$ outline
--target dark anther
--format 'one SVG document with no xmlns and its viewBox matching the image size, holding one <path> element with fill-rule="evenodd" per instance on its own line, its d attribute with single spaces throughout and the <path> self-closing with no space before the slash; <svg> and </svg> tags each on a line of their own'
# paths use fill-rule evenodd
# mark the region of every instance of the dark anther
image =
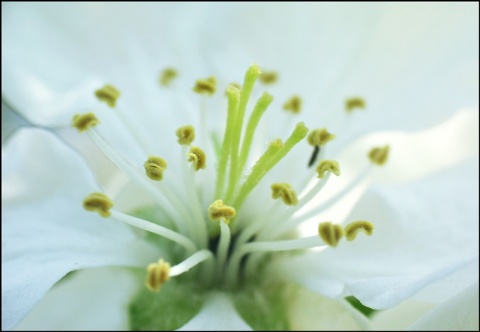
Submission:
<svg viewBox="0 0 480 332">
<path fill-rule="evenodd" d="M 308 166 L 309 167 L 310 167 L 315 164 L 317 158 L 320 150 L 320 147 L 318 146 L 314 146 L 314 149 L 309 161 Z"/>
</svg>

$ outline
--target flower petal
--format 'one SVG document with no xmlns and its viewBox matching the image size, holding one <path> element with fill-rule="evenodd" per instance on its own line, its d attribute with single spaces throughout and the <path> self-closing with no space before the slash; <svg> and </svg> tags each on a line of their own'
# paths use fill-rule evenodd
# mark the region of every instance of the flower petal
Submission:
<svg viewBox="0 0 480 332">
<path fill-rule="evenodd" d="M 427 302 L 419 301 L 413 299 L 409 299 L 389 309 L 376 312 L 371 319 L 372 329 L 380 331 L 393 331 L 406 330 L 410 325 L 435 307 L 435 305 Z"/>
<path fill-rule="evenodd" d="M 479 285 L 478 280 L 474 284 L 460 293 L 453 297 L 424 316 L 409 327 L 409 330 L 440 330 L 463 331 L 479 330 Z"/>
<path fill-rule="evenodd" d="M 5 30 L 5 72 L 2 77 L 6 97 L 22 106 L 17 108 L 44 124 L 52 121 L 42 116 L 53 111 L 41 106 L 41 117 L 32 112 L 41 105 L 67 110 L 100 76 L 125 86 L 145 86 L 136 79 L 144 74 L 136 74 L 135 84 L 131 84 L 133 73 L 129 71 L 139 64 L 129 50 L 138 48 L 152 59 L 149 63 L 161 62 L 165 67 L 169 61 L 182 66 L 182 73 L 199 76 L 213 74 L 221 76 L 223 84 L 241 77 L 246 66 L 256 60 L 261 65 L 281 72 L 281 85 L 278 103 L 271 106 L 277 108 L 293 93 L 301 93 L 306 99 L 305 108 L 321 110 L 322 121 L 336 129 L 345 129 L 346 114 L 343 109 L 344 99 L 357 94 L 366 98 L 368 112 L 356 118 L 356 126 L 348 132 L 354 136 L 371 129 L 420 129 L 442 120 L 454 109 L 478 104 L 478 80 L 472 73 L 478 72 L 478 4 L 353 4 L 349 3 L 259 4 L 174 4 L 58 4 L 40 6 L 29 4 L 7 6 L 3 18 Z M 311 111 L 310 120 L 318 122 L 318 114 Z M 158 73 L 152 74 L 144 82 L 153 81 Z M 285 21 L 296 23 L 293 27 Z M 26 81 L 30 88 L 24 89 Z M 152 72 L 161 68 L 151 68 Z"/>
<path fill-rule="evenodd" d="M 352 242 L 341 242 L 337 248 L 296 257 L 281 263 L 285 275 L 311 289 L 330 297 L 342 296 L 353 294 L 365 305 L 378 309 L 388 308 L 408 298 L 426 286 L 478 260 L 478 160 L 473 160 L 453 169 L 439 173 L 424 180 L 406 184 L 387 187 L 378 186 L 370 188 L 354 208 L 348 220 L 369 220 L 375 224 L 375 230 L 372 236 L 368 237 L 361 234 Z M 474 280 L 478 278 L 478 270 L 470 277 Z"/>
<path fill-rule="evenodd" d="M 179 331 L 200 330 L 212 330 L 219 331 L 226 330 L 231 331 L 238 330 L 251 331 L 252 329 L 238 314 L 230 298 L 225 294 L 218 292 L 210 295 L 199 314 L 179 329 Z"/>
<path fill-rule="evenodd" d="M 344 300 L 333 300 L 322 296 L 309 290 L 299 287 L 297 291 L 291 300 L 288 313 L 291 326 L 291 330 L 346 330 L 365 330 L 369 329 L 369 324 L 367 318 L 357 311 L 348 303 Z"/>
<path fill-rule="evenodd" d="M 128 305 L 131 298 L 138 287 L 142 285 L 137 276 L 129 270 L 121 268 L 96 268 L 79 271 L 61 281 L 51 289 L 37 306 L 15 329 L 20 330 L 126 330 L 128 326 Z M 92 294 L 96 294 L 95 301 L 92 301 Z"/>
<path fill-rule="evenodd" d="M 128 266 L 146 266 L 148 262 L 157 258 L 158 253 L 145 243 L 125 225 L 101 218 L 95 214 L 83 210 L 81 203 L 84 198 L 93 191 L 98 191 L 98 187 L 94 182 L 84 161 L 71 150 L 64 145 L 51 133 L 36 129 L 21 129 L 12 138 L 2 152 L 2 328 L 9 329 L 16 325 L 24 315 L 28 313 L 49 289 L 55 283 L 70 271 L 88 267 L 115 265 Z"/>
</svg>

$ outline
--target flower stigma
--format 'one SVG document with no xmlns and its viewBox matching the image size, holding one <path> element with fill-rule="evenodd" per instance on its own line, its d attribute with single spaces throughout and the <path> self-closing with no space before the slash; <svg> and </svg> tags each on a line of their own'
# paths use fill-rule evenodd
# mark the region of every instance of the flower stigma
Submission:
<svg viewBox="0 0 480 332">
<path fill-rule="evenodd" d="M 100 120 L 91 112 L 75 115 L 71 125 L 80 132 L 84 132 L 112 163 L 155 202 L 150 210 L 162 212 L 160 220 L 146 213 L 113 209 L 114 203 L 107 195 L 95 191 L 84 199 L 83 205 L 86 210 L 97 212 L 103 217 L 122 222 L 145 231 L 150 242 L 160 245 L 158 261 L 146 266 L 145 284 L 147 289 L 161 297 L 164 289 L 174 280 L 195 286 L 198 291 L 218 289 L 232 292 L 258 283 L 268 264 L 278 252 L 294 255 L 313 248 L 342 246 L 341 239 L 354 240 L 360 231 L 372 236 L 374 227 L 370 221 L 357 221 L 344 226 L 330 222 L 319 222 L 313 236 L 298 237 L 296 230 L 302 224 L 318 215 L 343 197 L 372 170 L 370 166 L 336 195 L 320 205 L 315 202 L 331 175 L 340 176 L 340 165 L 336 160 L 325 159 L 326 145 L 336 137 L 325 128 L 309 130 L 304 122 L 298 122 L 289 135 L 271 140 L 261 153 L 254 154 L 253 150 L 261 145 L 255 138 L 260 121 L 274 99 L 269 93 L 262 93 L 247 118 L 247 106 L 257 79 L 266 84 L 274 83 L 279 76 L 275 71 L 263 74 L 256 64 L 247 69 L 242 86 L 226 86 L 227 108 L 223 138 L 214 154 L 213 142 L 207 140 L 215 134 L 207 131 L 204 111 L 201 115 L 199 126 L 185 125 L 172 130 L 172 138 L 176 136 L 181 162 L 179 173 L 166 180 L 175 169 L 166 174 L 167 160 L 154 154 L 158 153 L 165 155 L 159 148 L 153 155 L 145 152 L 144 166 L 124 157 L 97 128 L 110 125 Z M 281 182 L 267 183 L 268 175 L 290 152 L 304 140 L 314 148 L 312 156 L 305 156 L 305 180 L 300 187 L 287 172 Z M 114 110 L 127 129 L 124 134 L 138 139 L 139 146 L 145 146 L 143 136 L 149 132 L 140 132 L 128 123 L 122 110 L 116 106 L 121 103 L 119 90 L 108 84 L 95 91 L 95 96 Z M 204 98 L 216 94 L 217 80 L 212 76 L 196 81 L 193 90 Z M 383 165 L 387 160 L 389 151 L 387 147 L 372 149 L 368 155 L 372 164 Z M 302 99 L 296 94 L 284 104 L 284 109 L 298 116 L 302 106 Z M 170 88 L 173 79 L 177 79 L 177 71 L 167 67 L 160 76 L 161 88 Z M 360 97 L 347 102 L 347 109 L 364 108 L 365 102 Z M 262 209 L 251 209 L 251 200 L 262 200 Z M 270 186 L 271 196 L 260 197 L 261 188 Z M 206 171 L 212 166 L 216 178 L 210 179 Z M 192 146 L 197 134 L 202 147 Z M 307 210 L 303 209 L 308 205 L 315 208 Z"/>
</svg>

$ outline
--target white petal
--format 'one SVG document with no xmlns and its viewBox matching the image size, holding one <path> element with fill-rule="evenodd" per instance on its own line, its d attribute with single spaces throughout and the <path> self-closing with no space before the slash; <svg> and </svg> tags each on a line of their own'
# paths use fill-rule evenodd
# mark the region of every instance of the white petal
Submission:
<svg viewBox="0 0 480 332">
<path fill-rule="evenodd" d="M 186 324 L 179 329 L 179 331 L 200 330 L 231 331 L 238 330 L 251 331 L 252 329 L 238 314 L 230 298 L 224 293 L 217 292 L 212 294 L 209 296 L 200 312 Z"/>
<path fill-rule="evenodd" d="M 474 284 L 460 293 L 436 308 L 424 316 L 412 325 L 408 330 L 431 330 L 468 331 L 474 331 L 479 329 L 479 284 L 477 280 Z"/>
<path fill-rule="evenodd" d="M 478 159 L 420 181 L 388 187 L 377 186 L 369 189 L 353 210 L 348 220 L 369 220 L 375 224 L 374 234 L 369 237 L 361 234 L 352 242 L 343 241 L 335 248 L 298 257 L 284 263 L 285 272 L 288 276 L 310 288 L 330 297 L 353 294 L 365 305 L 378 309 L 390 307 L 408 298 L 426 286 L 478 260 Z M 478 270 L 470 277 L 478 280 Z"/>
<path fill-rule="evenodd" d="M 2 146 L 8 139 L 18 128 L 27 124 L 27 122 L 19 116 L 19 114 L 15 112 L 7 105 L 2 102 L 2 111 L 1 109 L 2 115 L 1 122 L 2 128 L 1 126 L 2 138 Z"/>
<path fill-rule="evenodd" d="M 357 118 L 356 127 L 348 132 L 354 136 L 368 129 L 423 128 L 442 120 L 455 108 L 478 104 L 478 80 L 473 73 L 478 71 L 477 4 L 334 4 L 330 3 L 302 4 L 230 4 L 177 4 L 59 4 L 40 6 L 31 4 L 7 6 L 2 18 L 7 31 L 4 49 L 8 52 L 5 57 L 5 89 L 7 98 L 14 98 L 16 103 L 26 103 L 18 98 L 25 97 L 30 110 L 20 110 L 34 116 L 32 109 L 42 101 L 60 98 L 63 109 L 76 104 L 64 102 L 62 96 L 72 96 L 71 101 L 97 77 L 114 80 L 122 86 L 144 87 L 143 82 L 154 81 L 158 68 L 152 68 L 148 79 L 137 70 L 142 64 L 131 50 L 138 48 L 152 60 L 145 63 L 179 64 L 186 75 L 219 75 L 224 83 L 241 79 L 246 66 L 255 61 L 268 68 L 279 70 L 282 74 L 279 99 L 272 107 L 279 108 L 285 99 L 297 91 L 306 98 L 306 108 L 320 111 L 321 120 L 340 129 L 345 129 L 344 99 L 353 95 L 363 95 L 367 100 L 369 112 Z M 21 92 L 23 77 L 36 93 Z M 318 121 L 318 112 L 310 111 L 310 119 Z M 48 122 L 52 120 L 36 117 L 36 121 Z M 293 26 L 284 22 L 296 22 Z"/>
<path fill-rule="evenodd" d="M 112 265 L 133 266 L 145 266 L 148 262 L 157 258 L 155 251 L 124 225 L 83 210 L 82 201 L 90 193 L 98 190 L 83 160 L 71 150 L 60 142 L 53 134 L 37 129 L 21 129 L 9 142 L 2 153 L 2 325 L 3 329 L 11 329 L 23 316 L 29 312 L 54 283 L 70 271 L 88 267 Z"/>
<path fill-rule="evenodd" d="M 142 285 L 134 273 L 126 269 L 120 268 L 98 268 L 79 271 L 56 285 L 51 289 L 33 311 L 17 326 L 15 330 L 128 330 L 128 304 L 138 287 Z M 94 295 L 96 300 L 91 301 Z"/>
<path fill-rule="evenodd" d="M 435 307 L 435 305 L 427 302 L 413 300 L 409 299 L 389 309 L 377 312 L 373 316 L 371 319 L 372 330 L 387 331 L 391 330 L 395 331 L 404 330 L 430 310 Z"/>
<path fill-rule="evenodd" d="M 369 329 L 369 324 L 367 318 L 357 311 L 348 303 L 344 300 L 333 300 L 322 296 L 303 288 L 298 288 L 289 305 L 289 310 L 288 314 L 290 323 L 291 330 L 365 330 Z"/>
</svg>

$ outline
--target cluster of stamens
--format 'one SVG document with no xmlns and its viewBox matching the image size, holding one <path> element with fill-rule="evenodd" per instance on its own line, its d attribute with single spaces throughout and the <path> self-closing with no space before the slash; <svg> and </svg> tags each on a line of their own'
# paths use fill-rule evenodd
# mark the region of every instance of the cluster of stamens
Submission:
<svg viewBox="0 0 480 332">
<path fill-rule="evenodd" d="M 284 141 L 277 139 L 272 141 L 246 175 L 244 171 L 249 155 L 258 123 L 274 98 L 265 92 L 256 103 L 244 128 L 247 103 L 257 78 L 266 84 L 274 83 L 279 77 L 273 72 L 262 75 L 258 66 L 253 65 L 248 70 L 241 88 L 231 85 L 227 87 L 228 111 L 221 151 L 216 160 L 209 159 L 208 167 L 215 163 L 217 174 L 214 196 L 209 207 L 204 206 L 195 187 L 195 173 L 207 167 L 207 156 L 202 148 L 190 145 L 195 141 L 195 128 L 189 124 L 176 129 L 177 142 L 183 147 L 186 181 L 190 181 L 189 197 L 179 197 L 175 191 L 163 184 L 164 174 L 167 169 L 167 161 L 158 156 L 147 156 L 142 172 L 140 165 L 134 166 L 128 162 L 97 132 L 95 127 L 101 123 L 92 112 L 73 117 L 72 126 L 83 132 L 87 132 L 92 140 L 115 165 L 143 187 L 147 193 L 157 199 L 161 208 L 165 208 L 175 225 L 169 227 L 113 210 L 114 203 L 104 194 L 96 192 L 86 197 L 83 204 L 86 210 L 98 212 L 102 217 L 110 217 L 164 237 L 184 248 L 186 259 L 172 266 L 161 258 L 158 262 L 150 264 L 147 269 L 146 284 L 150 290 L 158 292 L 163 284 L 172 277 L 183 273 L 203 262 L 211 262 L 213 278 L 224 283 L 228 287 L 235 287 L 253 271 L 267 252 L 306 249 L 323 246 L 337 247 L 343 237 L 352 242 L 360 231 L 370 236 L 374 226 L 369 221 L 355 221 L 345 227 L 326 221 L 318 223 L 318 235 L 304 238 L 289 238 L 286 234 L 324 209 L 326 205 L 318 206 L 310 212 L 303 212 L 302 208 L 314 199 L 327 182 L 331 174 L 340 176 L 340 167 L 337 161 L 324 159 L 325 145 L 336 137 L 325 128 L 310 130 L 302 122 L 298 123 L 289 137 Z M 244 203 L 270 170 L 275 167 L 304 137 L 314 149 L 308 164 L 308 169 L 315 169 L 318 181 L 311 189 L 297 188 L 301 195 L 288 183 L 271 183 L 272 199 L 271 208 L 258 212 L 258 220 L 243 218 Z M 97 98 L 112 108 L 116 107 L 120 92 L 112 85 L 106 85 L 95 92 Z M 196 81 L 193 91 L 205 96 L 212 96 L 217 91 L 217 80 L 213 77 Z M 382 165 L 386 162 L 389 150 L 388 146 L 372 149 L 368 155 L 373 164 Z M 299 96 L 294 96 L 284 104 L 285 110 L 295 113 L 300 113 L 302 102 Z M 179 73 L 170 68 L 161 73 L 160 82 L 163 86 L 170 86 Z M 362 98 L 352 98 L 346 102 L 346 111 L 356 108 L 366 108 Z M 343 193 L 339 193 L 332 201 L 337 201 Z M 207 218 L 220 226 L 207 223 Z M 278 209 L 282 201 L 286 208 Z M 159 186 L 154 186 L 151 181 L 159 182 Z M 185 212 L 185 201 L 189 207 Z M 188 161 L 192 166 L 188 170 Z"/>
</svg>

